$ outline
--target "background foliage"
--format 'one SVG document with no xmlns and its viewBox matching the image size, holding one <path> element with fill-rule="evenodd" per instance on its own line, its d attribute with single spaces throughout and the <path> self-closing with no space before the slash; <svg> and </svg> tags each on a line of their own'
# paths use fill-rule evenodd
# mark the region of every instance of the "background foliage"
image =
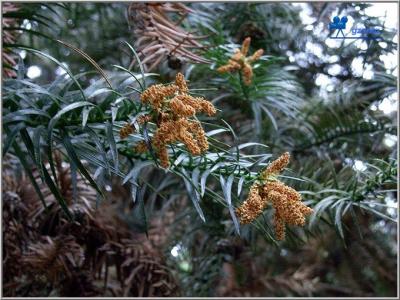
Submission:
<svg viewBox="0 0 400 300">
<path fill-rule="evenodd" d="M 6 9 L 8 4 L 3 2 L 3 33 L 9 32 L 13 38 L 3 42 L 3 54 L 13 55 L 16 64 L 2 67 L 14 68 L 14 73 L 2 79 L 3 184 L 3 294 L 7 296 L 59 296 L 130 296 L 395 296 L 397 289 L 397 118 L 397 65 L 389 63 L 397 52 L 397 33 L 385 17 L 372 16 L 369 4 L 335 3 L 293 4 L 289 3 L 198 3 L 186 4 L 195 11 L 185 17 L 179 26 L 208 37 L 200 41 L 206 48 L 196 53 L 212 63 L 195 64 L 183 59 L 172 68 L 168 57 L 151 73 L 146 73 L 136 58 L 134 24 L 128 17 L 129 3 L 33 3 L 15 4 L 16 9 Z M 147 139 L 152 130 L 141 129 L 124 140 L 119 139 L 119 128 L 147 111 L 139 102 L 139 92 L 152 83 L 171 83 L 177 71 L 184 72 L 193 95 L 204 95 L 220 110 L 215 118 L 200 118 L 209 138 L 210 150 L 203 156 L 193 157 L 181 146 L 175 147 L 169 172 L 159 168 L 152 154 L 139 154 L 132 150 L 136 143 Z M 305 228 L 290 228 L 285 242 L 276 242 L 272 228 L 272 208 L 267 211 L 251 225 L 240 227 L 240 234 L 231 213 L 246 197 L 248 189 L 260 169 L 284 151 L 292 153 L 292 161 L 281 179 L 302 193 L 305 203 L 315 210 Z M 262 47 L 265 54 L 254 67 L 254 83 L 247 88 L 236 75 L 220 75 L 216 69 L 225 63 L 233 51 L 248 36 L 252 37 L 251 53 Z M 347 15 L 358 26 L 383 28 L 382 40 L 346 42 L 328 40 L 328 24 L 334 15 Z M 21 260 L 23 268 L 14 268 Z M 79 289 L 65 288 L 78 285 Z"/>
</svg>

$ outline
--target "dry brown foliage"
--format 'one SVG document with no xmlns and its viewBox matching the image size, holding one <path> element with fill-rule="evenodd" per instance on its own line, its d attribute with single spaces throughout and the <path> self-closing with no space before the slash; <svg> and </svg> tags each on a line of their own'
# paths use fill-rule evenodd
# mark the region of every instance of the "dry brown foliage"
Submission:
<svg viewBox="0 0 400 300">
<path fill-rule="evenodd" d="M 71 176 L 69 163 L 63 162 L 60 153 L 55 155 L 58 183 L 73 216 L 73 222 L 68 220 L 47 187 L 40 185 L 49 209 L 46 211 L 24 174 L 18 176 L 16 170 L 6 163 L 4 167 L 2 190 L 3 202 L 3 265 L 4 271 L 3 292 L 5 296 L 79 296 L 83 297 L 102 296 L 179 296 L 179 288 L 161 253 L 155 250 L 151 243 L 144 241 L 141 235 L 133 233 L 121 219 L 118 212 L 119 202 L 104 201 L 96 211 L 96 193 L 78 174 L 76 197 L 73 197 Z M 38 184 L 40 181 L 39 174 L 34 171 Z"/>
<path fill-rule="evenodd" d="M 168 65 L 173 69 L 180 69 L 182 65 L 182 61 L 189 61 L 193 63 L 210 63 L 210 61 L 193 52 L 205 48 L 198 41 L 206 37 L 198 36 L 183 29 L 180 25 L 188 13 L 195 12 L 182 3 L 133 3 L 129 6 L 128 13 L 131 25 L 134 29 L 135 45 L 140 58 L 147 71 L 151 71 L 164 61 L 168 59 Z M 179 17 L 178 21 L 173 21 L 173 17 Z"/>
</svg>

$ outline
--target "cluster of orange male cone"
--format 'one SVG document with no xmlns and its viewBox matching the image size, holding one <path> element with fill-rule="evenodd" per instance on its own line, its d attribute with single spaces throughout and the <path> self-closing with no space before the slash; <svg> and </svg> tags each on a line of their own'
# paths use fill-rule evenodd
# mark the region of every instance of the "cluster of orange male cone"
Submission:
<svg viewBox="0 0 400 300">
<path fill-rule="evenodd" d="M 255 220 L 265 209 L 269 201 L 275 209 L 274 224 L 276 236 L 278 240 L 283 240 L 285 236 L 285 224 L 291 225 L 302 226 L 305 224 L 305 216 L 311 214 L 313 210 L 305 205 L 301 201 L 301 196 L 297 191 L 292 188 L 287 186 L 277 179 L 276 177 L 288 164 L 291 156 L 286 152 L 273 162 L 264 170 L 260 173 L 260 180 L 256 181 L 251 187 L 248 197 L 236 211 L 241 223 L 246 224 Z"/>
<path fill-rule="evenodd" d="M 183 75 L 178 73 L 175 79 L 175 83 L 167 85 L 157 84 L 150 87 L 141 94 L 141 102 L 151 105 L 152 113 L 138 118 L 138 123 L 141 124 L 145 122 L 154 121 L 157 125 L 157 129 L 152 139 L 152 143 L 160 160 L 160 165 L 166 169 L 169 165 L 169 158 L 167 146 L 176 142 L 182 142 L 192 155 L 199 155 L 208 150 L 208 142 L 204 131 L 200 122 L 191 118 L 197 113 L 203 112 L 210 116 L 215 114 L 216 110 L 212 103 L 201 97 L 194 97 L 188 94 L 189 91 Z M 134 131 L 132 124 L 128 124 L 120 130 L 120 137 L 125 138 Z M 148 151 L 145 142 L 140 142 L 135 149 L 138 152 Z"/>
<path fill-rule="evenodd" d="M 251 39 L 252 38 L 248 37 L 243 41 L 241 49 L 236 49 L 232 57 L 229 59 L 227 64 L 222 66 L 217 69 L 218 72 L 223 73 L 231 73 L 237 71 L 243 76 L 243 80 L 246 85 L 250 85 L 252 81 L 253 73 L 253 69 L 251 64 L 260 58 L 264 54 L 262 49 L 257 50 L 252 56 L 246 57 L 249 50 Z"/>
</svg>

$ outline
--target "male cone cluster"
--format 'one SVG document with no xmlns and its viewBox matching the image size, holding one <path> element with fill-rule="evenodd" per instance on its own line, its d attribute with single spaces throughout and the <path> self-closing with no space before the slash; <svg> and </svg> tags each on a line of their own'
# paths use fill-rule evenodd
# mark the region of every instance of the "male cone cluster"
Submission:
<svg viewBox="0 0 400 300">
<path fill-rule="evenodd" d="M 252 223 L 264 210 L 269 202 L 272 204 L 275 209 L 274 224 L 276 236 L 278 240 L 283 240 L 285 236 L 285 224 L 291 225 L 302 226 L 305 224 L 305 216 L 311 214 L 313 210 L 305 205 L 301 201 L 301 195 L 295 190 L 276 179 L 276 176 L 288 165 L 291 156 L 286 152 L 268 166 L 260 175 L 261 180 L 254 183 L 251 187 L 248 197 L 242 205 L 235 210 L 242 224 Z"/>
<path fill-rule="evenodd" d="M 250 46 L 251 38 L 247 37 L 243 42 L 241 49 L 236 49 L 234 54 L 229 60 L 227 64 L 222 66 L 216 70 L 221 73 L 227 73 L 225 72 L 231 73 L 237 71 L 241 72 L 242 76 L 243 76 L 243 80 L 246 85 L 250 85 L 252 81 L 253 71 L 251 64 L 252 63 L 257 60 L 261 57 L 263 53 L 262 49 L 257 50 L 252 56 L 246 57 Z"/>
<path fill-rule="evenodd" d="M 178 72 L 174 84 L 167 85 L 157 84 L 150 87 L 141 94 L 141 101 L 151 106 L 152 110 L 151 114 L 144 116 L 145 121 L 154 121 L 157 125 L 157 129 L 152 139 L 152 145 L 155 149 L 160 161 L 161 166 L 165 168 L 169 167 L 169 159 L 167 146 L 176 142 L 182 142 L 192 155 L 198 155 L 208 150 L 208 142 L 204 131 L 200 122 L 192 118 L 198 113 L 203 112 L 210 116 L 215 114 L 216 110 L 212 103 L 201 97 L 194 97 L 188 94 L 188 87 L 183 75 Z M 143 152 L 147 149 L 145 143 L 141 142 L 136 146 L 135 150 L 139 152 Z"/>
</svg>

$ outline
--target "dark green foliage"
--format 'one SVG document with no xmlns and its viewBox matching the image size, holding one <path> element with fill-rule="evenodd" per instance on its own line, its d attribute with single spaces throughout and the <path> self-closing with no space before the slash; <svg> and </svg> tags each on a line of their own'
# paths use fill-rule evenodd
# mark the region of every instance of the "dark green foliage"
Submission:
<svg viewBox="0 0 400 300">
<path fill-rule="evenodd" d="M 60 153 L 63 161 L 70 165 L 72 190 L 76 196 L 78 176 L 97 193 L 97 206 L 114 200 L 108 190 L 124 191 L 119 204 L 120 215 L 133 232 L 144 235 L 151 241 L 154 236 L 163 236 L 159 250 L 168 256 L 169 264 L 179 278 L 183 296 L 393 296 L 397 211 L 397 160 L 396 143 L 389 144 L 398 133 L 395 112 L 385 114 L 379 106 L 396 98 L 397 78 L 394 71 L 385 66 L 382 56 L 396 53 L 395 29 L 385 27 L 381 18 L 368 16 L 365 12 L 369 4 L 351 3 L 307 3 L 313 23 L 307 25 L 302 22 L 302 8 L 292 3 L 189 3 L 194 10 L 181 24 L 186 30 L 210 36 L 202 42 L 207 48 L 200 54 L 210 60 L 212 64 L 191 64 L 184 62 L 180 70 L 188 81 L 191 94 L 211 100 L 218 110 L 216 117 L 200 117 L 210 145 L 209 152 L 193 157 L 182 144 L 173 145 L 169 170 L 162 169 L 150 142 L 157 124 L 151 123 L 138 127 L 125 139 L 119 139 L 119 130 L 128 123 L 134 124 L 138 116 L 148 113 L 150 109 L 140 101 L 140 93 L 154 83 L 171 83 L 176 72 L 163 63 L 154 73 L 145 73 L 131 40 L 132 29 L 125 18 L 128 3 L 31 3 L 21 5 L 21 9 L 6 16 L 21 19 L 22 33 L 16 44 L 2 45 L 18 53 L 25 52 L 27 56 L 16 65 L 17 77 L 2 80 L 3 157 L 16 156 L 40 199 L 46 205 L 42 184 L 46 185 L 67 218 L 77 221 L 60 188 L 55 153 Z M 263 214 L 250 225 L 240 226 L 234 211 L 246 198 L 249 188 L 263 168 L 286 150 L 293 155 L 288 169 L 278 178 L 302 194 L 304 202 L 315 210 L 304 228 L 288 227 L 286 242 L 278 242 L 275 238 L 273 222 L 274 209 L 269 205 Z M 336 10 L 365 25 L 383 27 L 383 42 L 359 42 L 329 46 L 327 26 Z M 261 48 L 265 54 L 253 65 L 254 81 L 247 87 L 238 73 L 220 75 L 216 69 L 225 63 L 247 35 L 252 38 L 250 54 Z M 41 66 L 42 77 L 30 80 L 25 73 L 31 65 Z M 232 287 L 223 291 L 225 268 L 234 272 Z M 133 146 L 144 140 L 150 151 L 143 154 L 135 152 Z M 351 66 L 355 60 L 360 62 L 361 73 Z M 321 85 L 318 78 L 325 78 L 328 83 Z M 340 72 L 332 72 L 334 66 L 340 66 Z M 178 249 L 177 255 L 171 255 L 171 249 Z M 383 272 L 380 265 L 391 270 Z"/>
</svg>

